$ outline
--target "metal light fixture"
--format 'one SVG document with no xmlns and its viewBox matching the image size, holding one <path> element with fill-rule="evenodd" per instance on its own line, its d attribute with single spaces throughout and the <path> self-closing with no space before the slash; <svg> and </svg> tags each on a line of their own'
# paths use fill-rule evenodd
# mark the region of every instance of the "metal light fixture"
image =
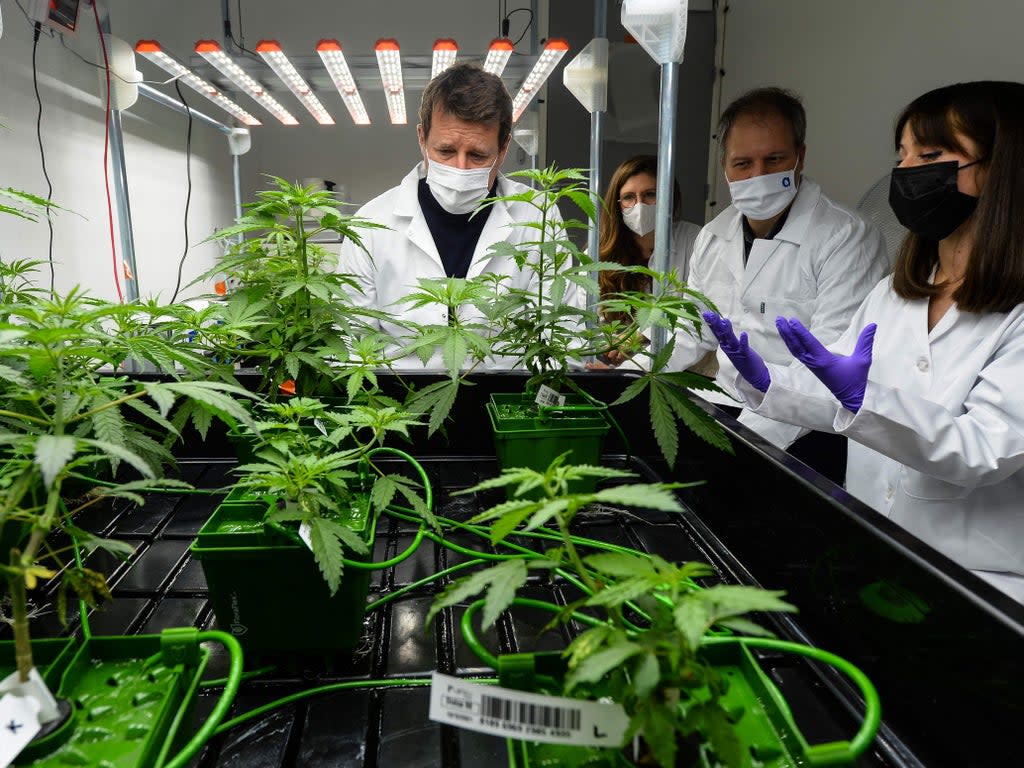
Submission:
<svg viewBox="0 0 1024 768">
<path fill-rule="evenodd" d="M 298 121 L 293 115 L 271 96 L 266 91 L 264 87 L 251 77 L 228 56 L 223 52 L 219 44 L 213 40 L 199 40 L 195 47 L 195 52 L 205 59 L 242 90 L 255 100 L 283 124 L 288 125 L 297 125 Z"/>
<path fill-rule="evenodd" d="M 433 46 L 431 78 L 437 77 L 443 71 L 455 63 L 458 51 L 458 47 L 456 41 L 452 39 L 437 39 Z"/>
<path fill-rule="evenodd" d="M 220 107 L 246 125 L 251 126 L 262 125 L 260 121 L 233 101 L 224 96 L 218 89 L 197 75 L 171 55 L 165 52 L 156 40 L 139 40 L 135 47 L 135 51 L 149 60 L 171 75 L 179 79 L 188 86 Z"/>
<path fill-rule="evenodd" d="M 561 38 L 553 38 L 548 40 L 538 60 L 522 85 L 513 102 L 513 121 L 517 120 L 536 95 L 538 91 L 544 84 L 551 73 L 569 49 L 567 41 Z"/>
<path fill-rule="evenodd" d="M 375 49 L 389 113 L 391 124 L 406 124 L 407 122 L 399 44 L 395 39 L 383 38 L 376 42 Z"/>
<path fill-rule="evenodd" d="M 483 67 L 484 70 L 500 77 L 514 51 L 514 46 L 511 40 L 507 38 L 498 38 L 491 41 Z"/>
<path fill-rule="evenodd" d="M 370 125 L 370 120 L 338 40 L 327 39 L 319 41 L 316 50 L 336 87 L 355 124 L 360 125 Z"/>
<path fill-rule="evenodd" d="M 309 85 L 290 62 L 277 41 L 271 40 L 261 40 L 257 45 L 255 50 L 273 70 L 278 77 L 294 94 L 320 125 L 333 125 L 334 121 L 323 105 L 313 93 Z"/>
</svg>

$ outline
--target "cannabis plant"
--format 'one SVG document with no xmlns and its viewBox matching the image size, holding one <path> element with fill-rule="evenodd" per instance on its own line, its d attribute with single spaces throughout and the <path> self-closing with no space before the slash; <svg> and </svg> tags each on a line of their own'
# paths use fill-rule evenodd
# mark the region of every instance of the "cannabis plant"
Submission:
<svg viewBox="0 0 1024 768">
<path fill-rule="evenodd" d="M 274 400 L 279 392 L 318 395 L 330 393 L 336 365 L 343 365 L 350 359 L 352 339 L 370 332 L 364 320 L 377 314 L 354 306 L 348 297 L 359 288 L 350 276 L 336 272 L 336 255 L 316 243 L 314 238 L 329 232 L 361 245 L 360 230 L 381 226 L 364 219 L 342 214 L 333 193 L 293 184 L 277 177 L 270 177 L 275 187 L 257 193 L 257 202 L 246 205 L 247 212 L 236 224 L 215 234 L 213 238 L 234 242 L 219 264 L 196 280 L 201 283 L 223 276 L 228 291 L 223 305 L 199 321 L 197 342 L 212 349 L 216 356 L 263 369 L 263 391 Z"/>
<path fill-rule="evenodd" d="M 403 497 L 419 516 L 436 528 L 437 524 L 416 483 L 403 475 L 385 472 L 375 460 L 388 436 L 393 434 L 408 438 L 408 429 L 418 424 L 415 415 L 400 409 L 386 399 L 358 404 L 344 409 L 329 407 L 317 399 L 296 396 L 280 402 L 266 404 L 257 426 L 261 436 L 254 461 L 237 467 L 239 478 L 235 486 L 270 499 L 266 520 L 269 524 L 297 524 L 300 532 L 291 534 L 302 538 L 310 549 L 333 596 L 341 584 L 345 547 L 359 554 L 367 553 L 367 544 L 342 522 L 344 507 L 360 503 L 360 497 L 369 497 L 374 515 L 390 504 L 396 495 Z"/>
<path fill-rule="evenodd" d="M 22 291 L 18 303 L 0 304 L 0 529 L 15 531 L 13 548 L 0 554 L 0 571 L 9 587 L 19 670 L 24 681 L 32 667 L 27 592 L 40 580 L 59 575 L 62 606 L 69 590 L 93 605 L 98 597 L 109 596 L 104 577 L 70 558 L 75 544 L 89 549 L 99 547 L 124 556 L 132 551 L 126 544 L 94 536 L 75 525 L 75 512 L 97 503 L 100 497 L 126 496 L 140 503 L 139 489 L 155 485 L 185 485 L 163 478 L 163 467 L 174 461 L 169 448 L 188 426 L 203 436 L 214 418 L 229 418 L 255 425 L 236 398 L 249 395 L 231 382 L 219 379 L 207 360 L 191 350 L 169 329 L 154 330 L 165 321 L 165 312 L 152 305 L 121 305 L 90 299 L 75 288 L 65 296 Z M 68 482 L 79 478 L 95 485 L 93 478 L 106 469 L 114 481 L 69 506 L 65 499 Z M 128 364 L 148 367 L 164 375 L 163 380 L 141 381 L 121 373 Z M 20 266 L 0 269 L 6 285 L 19 278 Z M 202 380 L 183 379 L 189 372 Z"/>
<path fill-rule="evenodd" d="M 563 454 L 543 472 L 512 468 L 463 492 L 470 493 L 497 488 L 513 488 L 516 498 L 485 510 L 469 522 L 491 524 L 491 543 L 497 545 L 517 531 L 530 531 L 554 523 L 560 535 L 560 545 L 536 559 L 510 559 L 456 581 L 435 599 L 428 617 L 483 593 L 485 599 L 482 620 L 485 629 L 493 625 L 526 583 L 529 571 L 568 572 L 584 587 L 585 596 L 561 609 L 553 623 L 568 623 L 576 610 L 599 611 L 604 620 L 577 636 L 563 653 L 568 665 L 562 690 L 566 696 L 594 690 L 622 705 L 630 719 L 628 738 L 639 735 L 658 765 L 675 768 L 679 741 L 692 737 L 707 745 L 726 766 L 743 766 L 742 748 L 720 699 L 728 683 L 700 656 L 701 643 L 712 628 L 758 635 L 771 634 L 744 615 L 751 611 L 793 611 L 793 607 L 781 599 L 783 593 L 742 586 L 699 587 L 694 579 L 712 575 L 713 569 L 702 563 L 675 564 L 655 555 L 625 552 L 580 553 L 569 530 L 578 511 L 593 503 L 676 512 L 683 511 L 673 492 L 678 484 L 624 484 L 585 493 L 570 493 L 570 483 L 588 478 L 611 482 L 631 478 L 630 472 L 602 467 L 565 465 Z M 537 500 L 523 497 L 540 489 Z"/>
<path fill-rule="evenodd" d="M 619 347 L 622 340 L 661 327 L 671 342 L 658 352 L 643 351 L 648 364 L 637 367 L 637 377 L 612 405 L 624 404 L 647 391 L 651 424 L 659 446 L 670 466 L 677 459 L 680 422 L 717 448 L 730 449 L 722 428 L 690 399 L 687 390 L 717 390 L 712 382 L 696 374 L 668 369 L 677 331 L 699 333 L 700 308 L 712 305 L 673 274 L 593 260 L 572 242 L 570 231 L 596 225 L 596 209 L 580 169 L 559 170 L 553 167 L 510 173 L 529 180 L 531 188 L 518 194 L 486 199 L 481 208 L 501 201 L 527 203 L 537 212 L 532 220 L 517 223 L 533 231 L 533 236 L 522 243 L 500 241 L 490 246 L 489 256 L 504 256 L 532 277 L 528 289 L 510 286 L 507 276 L 484 274 L 472 279 L 422 280 L 405 301 L 416 308 L 430 304 L 445 307 L 448 325 L 419 326 L 403 353 L 417 352 L 425 361 L 437 349 L 442 350 L 446 379 L 414 394 L 407 405 L 428 414 L 431 431 L 439 427 L 448 415 L 467 374 L 488 362 L 503 361 L 503 367 L 522 367 L 531 373 L 525 389 L 532 394 L 543 384 L 557 391 L 570 390 L 589 402 L 596 402 L 570 374 L 591 358 Z M 586 307 L 585 295 L 599 293 L 595 273 L 606 270 L 638 271 L 652 281 L 650 293 L 629 292 L 606 298 L 598 306 Z M 582 210 L 588 221 L 561 218 L 558 207 L 561 201 L 570 201 Z M 611 315 L 622 319 L 607 323 L 600 320 Z"/>
</svg>

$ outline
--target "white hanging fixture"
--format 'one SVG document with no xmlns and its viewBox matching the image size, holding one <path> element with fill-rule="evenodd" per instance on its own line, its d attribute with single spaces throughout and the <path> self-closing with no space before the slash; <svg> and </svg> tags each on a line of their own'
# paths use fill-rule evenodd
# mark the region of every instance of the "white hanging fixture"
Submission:
<svg viewBox="0 0 1024 768">
<path fill-rule="evenodd" d="M 561 38 L 553 38 L 548 40 L 538 60 L 524 82 L 513 101 L 513 121 L 517 120 L 536 95 L 554 69 L 569 49 L 567 41 Z"/>
<path fill-rule="evenodd" d="M 688 17 L 688 0 L 624 0 L 621 12 L 621 22 L 626 29 L 658 64 L 681 63 L 683 59 Z"/>
<path fill-rule="evenodd" d="M 370 125 L 370 120 L 338 40 L 325 39 L 318 42 L 316 50 L 336 87 L 355 125 Z"/>
<path fill-rule="evenodd" d="M 260 40 L 255 50 L 273 70 L 278 77 L 301 102 L 319 124 L 324 125 L 334 125 L 334 120 L 316 96 L 306 81 L 299 73 L 287 58 L 278 42 L 274 40 Z"/>
<path fill-rule="evenodd" d="M 514 46 L 511 40 L 507 38 L 495 38 L 490 44 L 486 58 L 483 65 L 484 70 L 500 77 L 514 51 Z"/>
<path fill-rule="evenodd" d="M 382 38 L 376 42 L 375 49 L 389 113 L 391 124 L 406 124 L 407 122 L 400 53 L 399 46 L 397 40 L 390 38 Z"/>
<path fill-rule="evenodd" d="M 431 80 L 442 72 L 453 64 L 454 64 L 458 53 L 458 47 L 456 41 L 452 39 L 437 39 L 433 46 L 432 61 Z"/>
<path fill-rule="evenodd" d="M 224 96 L 218 89 L 197 75 L 171 55 L 165 52 L 156 40 L 139 40 L 135 47 L 135 51 L 156 65 L 220 107 L 246 125 L 251 126 L 262 125 L 260 121 L 233 101 Z"/>
<path fill-rule="evenodd" d="M 269 94 L 264 87 L 246 73 L 228 56 L 223 52 L 219 44 L 213 40 L 201 40 L 196 43 L 195 52 L 200 55 L 242 90 L 255 100 L 283 124 L 288 125 L 298 125 L 298 120 Z"/>
</svg>

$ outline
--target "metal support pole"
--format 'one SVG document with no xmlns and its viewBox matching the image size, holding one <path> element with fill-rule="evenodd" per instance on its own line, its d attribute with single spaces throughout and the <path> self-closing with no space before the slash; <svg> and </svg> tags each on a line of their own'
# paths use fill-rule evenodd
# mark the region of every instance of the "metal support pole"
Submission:
<svg viewBox="0 0 1024 768">
<path fill-rule="evenodd" d="M 139 293 L 132 224 L 120 112 L 115 109 L 109 109 L 109 147 L 110 161 L 114 184 L 114 195 L 116 207 L 122 262 L 126 265 L 131 277 L 124 277 L 125 290 L 127 301 L 138 300 Z M 109 11 L 105 4 L 97 1 L 96 7 L 100 20 L 101 32 L 106 35 L 111 35 Z"/>
<path fill-rule="evenodd" d="M 674 142 L 676 122 L 676 110 L 680 64 L 676 62 L 661 64 L 661 89 L 660 93 L 658 161 L 655 242 L 652 258 L 652 269 L 661 272 L 667 272 L 669 268 L 669 258 L 672 251 L 672 197 L 674 170 Z M 653 331 L 652 350 L 655 354 L 667 344 L 666 329 L 656 327 Z"/>
<path fill-rule="evenodd" d="M 139 95 L 149 100 L 171 109 L 181 114 L 190 114 L 194 120 L 208 125 L 215 128 L 228 135 L 232 133 L 231 126 L 222 123 L 213 118 L 186 105 L 170 96 L 144 83 L 139 83 L 138 87 Z"/>
<path fill-rule="evenodd" d="M 600 201 L 602 196 L 601 183 L 601 170 L 604 112 L 595 110 L 591 115 L 590 164 L 589 188 L 592 200 L 597 204 L 598 220 L 591 222 L 588 234 L 588 256 L 595 261 L 600 259 L 599 247 L 600 231 Z M 607 0 L 594 0 L 594 38 L 607 38 Z M 587 309 L 595 306 L 600 297 L 588 290 L 586 298 Z"/>
<path fill-rule="evenodd" d="M 240 168 L 239 155 L 235 154 L 232 156 L 233 164 L 233 175 L 234 191 L 235 213 L 236 221 L 242 217 L 241 187 L 240 182 Z M 239 235 L 239 243 L 241 240 L 241 235 Z"/>
</svg>

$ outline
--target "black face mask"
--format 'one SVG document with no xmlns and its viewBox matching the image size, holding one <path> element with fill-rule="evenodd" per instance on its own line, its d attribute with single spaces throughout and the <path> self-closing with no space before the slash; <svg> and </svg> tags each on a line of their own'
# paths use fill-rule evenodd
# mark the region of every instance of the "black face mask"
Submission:
<svg viewBox="0 0 1024 768">
<path fill-rule="evenodd" d="M 976 161 L 960 166 L 956 160 L 903 168 L 894 168 L 891 173 L 889 203 L 899 222 L 912 232 L 926 238 L 938 241 L 944 239 L 957 229 L 975 210 L 978 199 L 960 192 L 957 187 L 958 172 L 981 161 Z"/>
</svg>

